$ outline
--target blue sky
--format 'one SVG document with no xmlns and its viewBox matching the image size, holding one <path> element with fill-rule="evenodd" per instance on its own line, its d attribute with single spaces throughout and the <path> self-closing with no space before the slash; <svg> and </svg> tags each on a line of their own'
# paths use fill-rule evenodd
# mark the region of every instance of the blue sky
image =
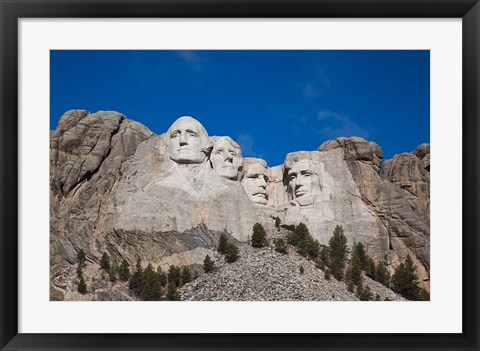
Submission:
<svg viewBox="0 0 480 351">
<path fill-rule="evenodd" d="M 418 144 L 430 142 L 430 51 L 168 51 L 76 51 L 54 50 L 51 54 L 51 107 L 50 128 L 54 129 L 62 114 L 69 109 L 83 109 L 93 112 L 100 110 L 115 110 L 145 125 L 158 135 L 165 132 L 175 119 L 186 114 L 199 120 L 211 135 L 229 135 L 240 144 L 245 157 L 261 157 L 271 166 L 281 164 L 288 152 L 317 149 L 322 142 L 340 137 L 359 136 L 378 143 L 382 147 L 385 160 L 396 154 L 413 150 Z"/>
</svg>

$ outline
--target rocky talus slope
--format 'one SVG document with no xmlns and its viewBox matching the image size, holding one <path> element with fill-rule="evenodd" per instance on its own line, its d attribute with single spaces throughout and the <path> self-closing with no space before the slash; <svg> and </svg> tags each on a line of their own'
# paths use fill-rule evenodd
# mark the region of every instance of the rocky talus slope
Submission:
<svg viewBox="0 0 480 351">
<path fill-rule="evenodd" d="M 356 294 L 348 291 L 346 284 L 333 278 L 329 280 L 325 279 L 323 271 L 316 267 L 314 263 L 296 252 L 294 247 L 289 246 L 286 255 L 275 251 L 273 245 L 263 248 L 254 248 L 249 245 L 245 244 L 240 246 L 240 257 L 236 262 L 226 263 L 222 255 L 215 256 L 217 269 L 213 272 L 204 275 L 182 287 L 180 291 L 183 300 L 196 301 L 332 301 L 358 301 Z M 386 299 L 394 301 L 404 300 L 405 299 L 379 283 L 364 276 L 364 284 L 370 287 L 373 299 L 377 293 L 382 301 Z M 285 236 L 286 232 L 275 233 L 274 236 Z M 304 269 L 304 274 L 299 273 L 301 265 Z M 270 244 L 273 237 L 270 232 Z"/>
</svg>

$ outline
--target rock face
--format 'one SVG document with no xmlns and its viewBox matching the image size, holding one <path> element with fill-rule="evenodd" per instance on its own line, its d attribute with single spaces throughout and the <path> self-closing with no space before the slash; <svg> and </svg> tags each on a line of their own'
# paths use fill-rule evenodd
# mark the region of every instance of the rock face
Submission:
<svg viewBox="0 0 480 351">
<path fill-rule="evenodd" d="M 410 153 L 404 153 L 400 155 L 396 155 L 390 160 L 386 160 L 382 169 L 382 175 L 396 185 L 401 188 L 407 193 L 412 195 L 417 198 L 429 215 L 430 201 L 430 153 L 428 144 L 423 144 Z"/>
<path fill-rule="evenodd" d="M 428 185 L 423 188 L 425 197 L 417 197 L 412 193 L 405 191 L 394 182 L 390 182 L 396 171 L 404 174 L 398 179 L 403 179 L 410 184 L 416 182 L 416 172 L 408 172 L 409 167 L 403 168 L 404 162 L 400 161 L 396 170 L 389 172 L 391 161 L 386 160 L 380 174 L 378 159 L 382 153 L 377 144 L 369 142 L 360 138 L 340 138 L 333 142 L 325 142 L 319 147 L 320 151 L 338 148 L 344 149 L 344 159 L 348 166 L 349 172 L 357 185 L 362 200 L 376 219 L 378 227 L 377 231 L 379 240 L 375 240 L 371 243 L 366 242 L 371 247 L 376 258 L 385 260 L 390 269 L 396 266 L 409 254 L 417 265 L 417 272 L 425 287 L 429 289 L 430 249 L 429 212 L 427 207 L 422 205 L 422 199 L 429 197 L 429 176 L 423 179 Z M 383 174 L 392 174 L 389 179 Z"/>
<path fill-rule="evenodd" d="M 100 111 L 91 115 L 83 110 L 73 110 L 65 113 L 59 122 L 55 131 L 51 134 L 50 151 L 50 169 L 51 173 L 50 190 L 51 197 L 50 206 L 51 228 L 51 255 L 53 263 L 60 263 L 66 261 L 71 263 L 75 262 L 76 252 L 83 247 L 92 261 L 95 257 L 94 250 L 97 237 L 97 226 L 102 215 L 103 203 L 108 200 L 113 186 L 122 176 L 123 169 L 129 157 L 133 155 L 138 145 L 143 141 L 153 135 L 147 128 L 136 122 L 129 120 L 119 112 L 108 112 Z"/>
<path fill-rule="evenodd" d="M 272 226 L 272 217 L 277 216 L 286 224 L 306 223 L 313 237 L 326 245 L 335 225 L 341 224 L 350 244 L 355 241 L 365 243 L 369 255 L 384 262 L 391 272 L 409 254 L 415 262 L 424 287 L 428 288 L 429 270 L 429 146 L 423 143 L 413 152 L 396 156 L 382 165 L 382 149 L 375 143 L 359 138 L 341 138 L 323 143 L 316 151 L 298 151 L 287 155 L 284 164 L 269 168 L 264 160 L 243 157 L 240 148 L 230 137 L 210 137 L 202 125 L 192 117 L 180 117 L 163 135 L 155 135 L 142 125 L 129 119 L 117 112 L 99 112 L 91 114 L 80 109 L 65 112 L 51 136 L 50 159 L 52 299 L 76 299 L 65 282 L 78 250 L 84 249 L 88 262 L 98 264 L 103 252 L 108 252 L 116 265 L 125 258 L 132 268 L 139 257 L 146 264 L 160 265 L 165 271 L 171 265 L 200 265 L 207 254 L 213 256 L 220 234 L 225 232 L 231 241 L 248 242 L 255 221 L 267 226 Z M 122 286 L 107 288 L 98 286 L 96 299 L 128 299 Z"/>
</svg>

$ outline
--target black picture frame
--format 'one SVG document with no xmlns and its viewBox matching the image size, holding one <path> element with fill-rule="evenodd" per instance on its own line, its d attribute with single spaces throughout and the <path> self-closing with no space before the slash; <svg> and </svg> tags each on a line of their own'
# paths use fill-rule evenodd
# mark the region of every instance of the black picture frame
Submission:
<svg viewBox="0 0 480 351">
<path fill-rule="evenodd" d="M 175 0 L 116 0 L 112 1 L 66 0 L 34 0 L 26 1 L 0 0 L 1 38 L 0 152 L 1 156 L 0 181 L 1 188 L 0 213 L 0 294 L 0 346 L 2 350 L 114 350 L 152 350 L 179 349 L 218 350 L 266 349 L 393 350 L 479 350 L 479 251 L 478 190 L 479 168 L 478 154 L 479 150 L 480 67 L 480 6 L 477 0 L 274 0 Z M 462 151 L 463 213 L 462 217 L 463 257 L 463 333 L 459 334 L 181 334 L 18 334 L 18 243 L 18 103 L 18 18 L 61 18 L 106 18 L 115 17 L 130 18 L 165 17 L 263 17 L 306 18 L 317 17 L 376 18 L 380 17 L 425 18 L 462 18 L 463 72 L 463 130 Z"/>
</svg>

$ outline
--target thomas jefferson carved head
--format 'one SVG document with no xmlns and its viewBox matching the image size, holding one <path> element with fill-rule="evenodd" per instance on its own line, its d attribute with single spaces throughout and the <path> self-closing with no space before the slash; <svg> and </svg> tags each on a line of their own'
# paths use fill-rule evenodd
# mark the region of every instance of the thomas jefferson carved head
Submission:
<svg viewBox="0 0 480 351">
<path fill-rule="evenodd" d="M 217 175 L 233 180 L 237 180 L 242 163 L 243 160 L 241 150 L 239 145 L 229 137 L 213 137 L 213 147 L 210 159 L 213 168 Z"/>
<path fill-rule="evenodd" d="M 243 167 L 244 171 L 242 180 L 242 184 L 247 193 L 252 201 L 257 204 L 262 205 L 266 205 L 268 201 L 268 197 L 266 192 L 267 180 L 267 165 L 265 161 L 260 159 L 248 158 L 244 160 Z"/>
<path fill-rule="evenodd" d="M 288 183 L 289 193 L 293 201 L 293 203 L 302 206 L 311 206 L 314 202 L 315 195 L 321 193 L 321 187 L 320 180 L 315 170 L 314 163 L 309 160 L 304 159 L 295 163 L 288 172 Z"/>
<path fill-rule="evenodd" d="M 196 164 L 203 163 L 207 156 L 208 134 L 204 127 L 198 121 L 191 117 L 185 116 L 176 120 L 169 129 L 166 136 L 168 141 L 169 153 L 170 159 L 181 164 Z"/>
</svg>

